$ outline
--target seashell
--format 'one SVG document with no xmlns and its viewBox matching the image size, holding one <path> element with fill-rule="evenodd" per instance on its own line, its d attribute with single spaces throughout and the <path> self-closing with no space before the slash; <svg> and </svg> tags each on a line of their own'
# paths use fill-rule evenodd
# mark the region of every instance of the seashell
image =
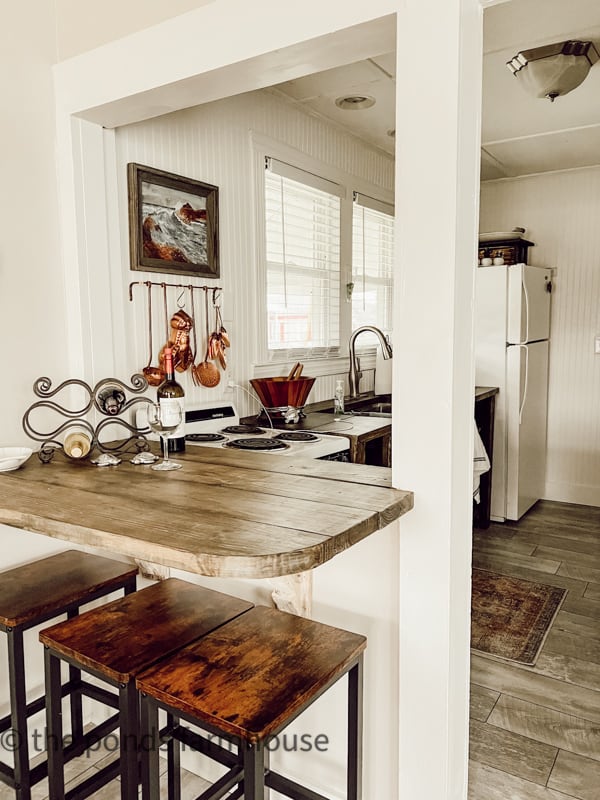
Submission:
<svg viewBox="0 0 600 800">
<path fill-rule="evenodd" d="M 135 465 L 146 465 L 154 463 L 158 460 L 158 456 L 157 456 L 149 451 L 144 451 L 137 454 L 131 459 L 131 463 Z"/>
<path fill-rule="evenodd" d="M 106 466 L 115 466 L 121 463 L 121 459 L 114 455 L 109 453 L 104 453 L 95 459 L 92 459 L 92 463 L 99 467 Z"/>
</svg>

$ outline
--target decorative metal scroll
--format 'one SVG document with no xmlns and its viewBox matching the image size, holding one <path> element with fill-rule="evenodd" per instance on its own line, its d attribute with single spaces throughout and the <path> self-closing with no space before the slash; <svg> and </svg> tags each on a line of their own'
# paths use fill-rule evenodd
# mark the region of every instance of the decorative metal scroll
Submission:
<svg viewBox="0 0 600 800">
<path fill-rule="evenodd" d="M 137 405 L 151 402 L 150 398 L 138 396 L 128 399 L 127 394 L 140 395 L 148 388 L 148 383 L 142 374 L 133 374 L 130 386 L 116 378 L 103 379 L 93 387 L 79 379 L 66 380 L 53 389 L 51 380 L 45 376 L 37 379 L 32 387 L 35 395 L 43 399 L 32 404 L 23 415 L 23 428 L 29 437 L 42 443 L 38 456 L 43 463 L 51 461 L 56 450 L 62 450 L 64 437 L 71 431 L 83 431 L 89 436 L 91 444 L 90 455 L 96 448 L 102 452 L 118 455 L 128 452 L 140 452 L 150 449 L 146 435 L 150 432 L 149 428 L 139 428 L 121 417 Z M 40 408 L 58 415 L 62 421 L 55 429 L 44 432 L 36 429 L 29 418 Z M 86 399 L 84 405 L 73 410 L 51 399 L 63 392 L 76 388 L 83 391 Z M 127 438 L 105 442 L 101 441 L 101 433 L 109 426 L 118 425 L 125 430 Z M 93 410 L 105 417 L 95 426 L 84 416 Z"/>
</svg>

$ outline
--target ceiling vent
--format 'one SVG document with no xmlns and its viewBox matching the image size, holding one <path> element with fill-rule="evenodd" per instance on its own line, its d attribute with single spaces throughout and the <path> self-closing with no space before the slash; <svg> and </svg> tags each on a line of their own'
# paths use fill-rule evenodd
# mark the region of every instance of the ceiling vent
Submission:
<svg viewBox="0 0 600 800">
<path fill-rule="evenodd" d="M 336 106 L 344 110 L 360 110 L 372 107 L 376 101 L 373 97 L 365 95 L 352 95 L 348 96 L 338 97 L 335 101 Z"/>
</svg>

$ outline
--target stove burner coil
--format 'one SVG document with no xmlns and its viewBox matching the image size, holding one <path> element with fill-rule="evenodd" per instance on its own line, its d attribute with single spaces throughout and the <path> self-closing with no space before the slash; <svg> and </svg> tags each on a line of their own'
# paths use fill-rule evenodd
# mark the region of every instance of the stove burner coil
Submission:
<svg viewBox="0 0 600 800">
<path fill-rule="evenodd" d="M 250 438 L 248 439 L 235 439 L 227 442 L 222 446 L 235 449 L 255 451 L 274 451 L 288 449 L 290 446 L 281 441 L 277 441 L 275 438 L 269 439 Z"/>
<path fill-rule="evenodd" d="M 266 432 L 264 428 L 259 427 L 255 425 L 247 424 L 242 424 L 238 425 L 233 425 L 223 428 L 221 433 L 238 434 L 263 434 Z"/>
<path fill-rule="evenodd" d="M 192 433 L 185 436 L 186 441 L 194 442 L 199 443 L 205 443 L 222 442 L 227 440 L 227 437 L 221 434 L 217 433 Z"/>
<path fill-rule="evenodd" d="M 304 431 L 289 431 L 280 433 L 274 437 L 276 440 L 291 442 L 314 442 L 319 441 L 319 437 L 312 433 Z"/>
</svg>

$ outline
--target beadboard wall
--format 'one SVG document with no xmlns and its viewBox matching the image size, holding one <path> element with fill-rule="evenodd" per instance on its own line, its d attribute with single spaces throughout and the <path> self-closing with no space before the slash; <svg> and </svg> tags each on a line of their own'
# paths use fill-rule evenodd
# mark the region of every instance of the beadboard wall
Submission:
<svg viewBox="0 0 600 800">
<path fill-rule="evenodd" d="M 120 263 L 112 265 L 113 280 L 123 285 L 122 300 L 115 293 L 115 318 L 124 320 L 126 363 L 122 360 L 127 375 L 147 365 L 149 348 L 145 287 L 137 286 L 133 288 L 134 302 L 127 301 L 127 284 L 134 279 L 223 286 L 222 308 L 225 325 L 232 341 L 228 370 L 214 389 L 194 387 L 188 372 L 178 378 L 186 390 L 186 402 L 194 405 L 210 401 L 234 400 L 241 414 L 257 413 L 259 404 L 249 393 L 248 379 L 254 375 L 254 366 L 264 360 L 259 341 L 262 330 L 257 319 L 263 288 L 257 256 L 257 161 L 253 143 L 257 137 L 266 137 L 303 154 L 347 176 L 353 176 L 364 185 L 371 186 L 376 195 L 393 191 L 394 160 L 319 118 L 308 114 L 272 90 L 263 90 L 196 107 L 117 129 L 115 142 L 118 171 L 118 206 Z M 128 162 L 135 162 L 207 182 L 219 186 L 219 211 L 221 276 L 220 281 L 129 271 L 126 166 Z M 309 397 L 309 402 L 333 398 L 336 378 L 347 378 L 348 362 L 345 358 L 305 367 L 304 375 L 319 375 Z M 153 365 L 166 336 L 160 291 L 154 289 Z M 373 357 L 365 368 L 360 390 L 371 390 L 374 384 Z M 177 309 L 175 290 L 169 290 L 169 316 Z M 271 374 L 286 374 L 286 365 L 279 364 Z M 203 320 L 203 307 L 199 302 L 196 307 L 197 319 Z M 234 380 L 241 388 L 227 389 L 227 379 Z M 266 375 L 264 366 L 259 374 Z"/>
<path fill-rule="evenodd" d="M 529 264 L 555 267 L 552 304 L 549 388 L 548 453 L 545 495 L 547 499 L 600 506 L 600 355 L 594 355 L 594 336 L 600 332 L 600 167 L 486 182 L 481 187 L 480 231 L 511 230 L 515 225 L 527 228 L 526 237 L 537 245 L 529 250 Z"/>
</svg>

